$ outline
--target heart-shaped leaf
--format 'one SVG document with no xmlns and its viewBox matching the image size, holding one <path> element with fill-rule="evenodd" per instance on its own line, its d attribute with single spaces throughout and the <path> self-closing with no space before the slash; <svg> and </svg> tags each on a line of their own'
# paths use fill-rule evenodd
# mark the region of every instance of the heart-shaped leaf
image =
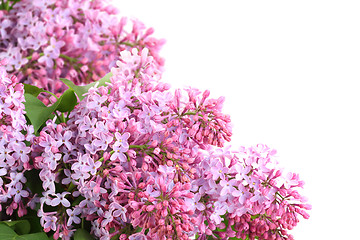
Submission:
<svg viewBox="0 0 360 240">
<path fill-rule="evenodd" d="M 55 102 L 54 104 L 49 107 L 45 106 L 43 102 L 42 102 L 37 98 L 30 94 L 26 93 L 24 94 L 25 100 L 25 104 L 24 102 L 26 114 L 34 128 L 34 132 L 37 133 L 40 128 L 49 118 L 49 117 L 55 110 L 59 104 L 59 101 Z"/>
<path fill-rule="evenodd" d="M 24 102 L 25 107 L 26 115 L 30 121 L 34 128 L 34 132 L 37 133 L 41 126 L 49 119 L 53 119 L 53 113 L 56 111 L 64 112 L 68 112 L 72 111 L 77 103 L 77 99 L 73 90 L 68 88 L 63 94 L 57 101 L 50 106 L 45 106 L 45 104 L 38 99 L 35 95 L 28 93 L 24 93 L 25 100 L 25 104 Z"/>
</svg>

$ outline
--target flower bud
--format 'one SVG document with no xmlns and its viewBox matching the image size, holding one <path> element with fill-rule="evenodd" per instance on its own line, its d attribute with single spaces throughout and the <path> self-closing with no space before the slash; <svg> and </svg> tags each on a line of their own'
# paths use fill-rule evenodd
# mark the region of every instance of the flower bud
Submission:
<svg viewBox="0 0 360 240">
<path fill-rule="evenodd" d="M 139 181 L 142 176 L 141 172 L 136 172 L 135 175 L 136 180 Z"/>
</svg>

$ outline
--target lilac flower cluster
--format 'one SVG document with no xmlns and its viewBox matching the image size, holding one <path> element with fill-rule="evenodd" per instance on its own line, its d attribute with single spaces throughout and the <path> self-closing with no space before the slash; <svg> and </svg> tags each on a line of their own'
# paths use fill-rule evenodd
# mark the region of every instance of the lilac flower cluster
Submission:
<svg viewBox="0 0 360 240">
<path fill-rule="evenodd" d="M 230 139 L 231 132 L 229 124 L 229 117 L 220 113 L 222 100 L 207 99 L 208 91 L 201 96 L 199 91 L 192 89 L 188 90 L 189 99 L 184 102 L 178 89 L 174 95 L 168 91 L 170 85 L 159 82 L 159 69 L 146 48 L 139 52 L 135 48 L 131 52 L 125 51 L 121 53 L 121 61 L 116 62 L 118 67 L 112 69 L 113 76 L 108 86 L 92 87 L 83 99 L 70 114 L 67 125 L 58 125 L 49 120 L 36 139 L 36 153 L 35 168 L 39 169 L 44 191 L 39 212 L 45 231 L 53 230 L 65 239 L 72 234 L 73 224 L 79 224 L 79 216 L 92 222 L 93 234 L 102 239 L 108 239 L 119 234 L 123 239 L 129 234 L 128 229 L 139 227 L 152 238 L 177 236 L 186 239 L 194 228 L 193 210 L 189 209 L 185 202 L 194 196 L 190 191 L 190 181 L 196 171 L 194 167 L 199 154 L 199 147 L 206 148 L 207 144 L 223 145 L 224 141 Z M 73 201 L 80 196 L 84 199 L 72 208 L 69 201 Z M 46 206 L 58 207 L 58 211 L 45 212 Z M 146 213 L 141 212 L 142 207 L 147 207 Z"/>
<path fill-rule="evenodd" d="M 71 239 L 77 229 L 88 225 L 91 234 L 100 240 L 121 239 L 139 240 L 188 239 L 195 235 L 204 240 L 209 236 L 222 239 L 231 237 L 256 239 L 294 239 L 286 232 L 297 225 L 299 214 L 308 219 L 307 211 L 310 207 L 296 189 L 304 185 L 296 174 L 283 175 L 275 160 L 275 151 L 264 145 L 259 145 L 234 151 L 223 145 L 232 138 L 230 117 L 221 112 L 224 98 L 214 99 L 209 98 L 209 91 L 202 92 L 193 88 L 171 91 L 169 85 L 160 81 L 161 71 L 157 62 L 147 48 L 140 49 L 134 48 L 120 52 L 120 59 L 111 70 L 110 82 L 105 86 L 92 86 L 67 117 L 67 122 L 59 123 L 56 118 L 48 120 L 37 136 L 33 136 L 24 118 L 19 122 L 11 111 L 20 111 L 18 115 L 24 115 L 22 84 L 16 85 L 6 77 L 2 81 L 0 109 L 12 109 L 2 113 L 1 129 L 8 129 L 0 133 L 10 141 L 2 141 L 0 147 L 6 148 L 14 157 L 5 156 L 1 165 L 14 173 L 10 176 L 0 176 L 3 182 L 1 201 L 10 216 L 17 205 L 19 216 L 26 210 L 25 205 L 37 210 L 42 228 L 56 239 Z M 27 170 L 38 170 L 42 186 L 41 194 L 37 195 L 25 187 L 26 180 L 20 174 Z M 11 140 L 17 144 L 22 144 L 23 155 L 17 154 L 18 146 L 11 146 Z M 17 164 L 9 166 L 13 157 Z M 2 76 L 7 76 L 2 67 Z M 18 136 L 12 137 L 17 132 L 22 132 Z"/>
<path fill-rule="evenodd" d="M 2 205 L 0 205 L 0 211 L 5 210 L 8 215 L 12 214 L 15 209 L 20 217 L 27 214 L 26 205 L 31 204 L 30 193 L 26 185 L 27 180 L 24 173 L 32 167 L 29 161 L 29 157 L 31 149 L 30 145 L 33 139 L 33 127 L 27 125 L 24 113 L 24 93 L 23 86 L 18 84 L 15 76 L 10 77 L 3 66 L 7 61 L 1 61 L 0 64 L 0 203 L 6 203 L 6 209 L 2 209 Z"/>
<path fill-rule="evenodd" d="M 144 24 L 137 20 L 128 21 L 125 17 L 118 20 L 117 9 L 100 0 L 91 1 L 85 0 L 21 0 L 15 4 L 10 11 L 0 11 L 0 59 L 9 59 L 6 68 L 8 72 L 16 74 L 20 82 L 31 84 L 60 95 L 66 88 L 59 78 L 67 78 L 79 85 L 97 80 L 108 72 L 115 64 L 121 51 L 135 47 L 139 49 L 148 48 L 159 70 L 165 61 L 157 54 L 165 41 L 151 37 L 154 30 L 151 28 L 147 29 Z"/>
<path fill-rule="evenodd" d="M 194 180 L 193 186 L 195 186 L 197 196 L 193 201 L 197 201 L 196 206 L 202 206 L 196 212 L 200 232 L 207 235 L 217 233 L 221 238 L 230 237 L 255 239 L 256 236 L 260 239 L 294 239 L 287 231 L 293 229 L 299 221 L 298 215 L 302 215 L 306 220 L 309 216 L 305 210 L 311 209 L 310 205 L 306 203 L 307 199 L 300 195 L 296 189 L 304 185 L 297 174 L 289 173 L 284 176 L 275 159 L 276 150 L 261 144 L 249 148 L 241 147 L 238 151 L 222 150 L 217 149 L 210 152 L 201 164 L 199 171 L 202 177 Z M 225 229 L 223 222 L 225 218 L 229 222 Z M 215 228 L 221 224 L 222 231 Z M 205 221 L 213 223 L 206 226 Z"/>
</svg>

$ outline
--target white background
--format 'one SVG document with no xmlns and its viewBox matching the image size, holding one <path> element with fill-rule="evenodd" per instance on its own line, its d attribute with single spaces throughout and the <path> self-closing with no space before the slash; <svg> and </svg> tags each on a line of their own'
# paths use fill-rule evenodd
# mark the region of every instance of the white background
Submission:
<svg viewBox="0 0 360 240">
<path fill-rule="evenodd" d="M 359 82 L 360 58 L 360 5 L 355 1 L 321 1 L 315 0 L 287 1 L 188 1 L 143 1 L 133 0 L 123 1 L 113 0 L 123 15 L 137 18 L 156 30 L 154 36 L 168 40 L 160 54 L 166 59 L 165 72 L 162 79 L 175 87 L 192 86 L 203 90 L 209 89 L 214 97 L 225 96 L 224 112 L 231 115 L 233 123 L 233 147 L 263 143 L 277 149 L 280 163 L 286 170 L 297 172 L 306 183 L 302 193 L 308 197 L 313 209 L 309 220 L 302 219 L 298 225 L 292 232 L 296 240 L 329 239 L 360 239 L 358 231 L 360 227 L 359 193 L 360 185 L 358 172 L 360 147 L 360 86 Z"/>
</svg>

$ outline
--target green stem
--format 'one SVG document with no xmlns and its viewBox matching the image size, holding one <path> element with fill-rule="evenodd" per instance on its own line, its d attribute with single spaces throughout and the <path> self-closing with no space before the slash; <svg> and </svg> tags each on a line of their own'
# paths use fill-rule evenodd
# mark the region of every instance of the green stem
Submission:
<svg viewBox="0 0 360 240">
<path fill-rule="evenodd" d="M 55 111 L 54 113 L 61 123 L 62 121 L 63 123 L 63 119 L 59 116 L 57 112 Z"/>
<path fill-rule="evenodd" d="M 189 115 L 195 115 L 198 113 L 196 112 L 187 112 L 181 115 L 184 115 L 182 116 Z"/>
<path fill-rule="evenodd" d="M 127 156 L 127 160 L 130 164 L 131 160 L 130 157 L 128 153 L 125 153 L 125 155 Z"/>
<path fill-rule="evenodd" d="M 148 148 L 150 146 L 148 145 L 129 145 L 129 148 L 132 149 L 134 148 L 141 149 L 143 150 Z"/>
<path fill-rule="evenodd" d="M 139 76 L 140 69 L 136 69 L 138 70 L 135 70 L 135 78 L 138 78 Z"/>
<path fill-rule="evenodd" d="M 9 10 L 13 8 L 16 3 L 20 1 L 19 0 L 15 0 L 10 7 Z"/>
<path fill-rule="evenodd" d="M 67 191 L 70 192 L 75 188 L 75 184 L 74 186 L 73 182 L 71 182 L 69 187 L 68 187 Z"/>
<path fill-rule="evenodd" d="M 66 123 L 66 121 L 64 113 L 62 112 L 61 116 L 63 124 L 64 123 Z"/>
<path fill-rule="evenodd" d="M 64 54 L 60 54 L 60 57 L 65 59 L 68 60 L 68 61 L 73 63 L 78 62 L 78 59 L 77 58 L 73 58 L 68 56 Z"/>
<path fill-rule="evenodd" d="M 176 225 L 173 217 L 171 213 L 169 208 L 167 208 L 168 212 L 169 217 L 170 216 L 174 230 L 176 236 L 178 236 L 176 228 Z"/>
<path fill-rule="evenodd" d="M 34 55 L 30 55 L 26 57 L 26 59 L 31 60 L 33 56 Z M 39 57 L 45 56 L 44 55 L 44 54 L 42 51 L 40 54 L 39 52 Z"/>
<path fill-rule="evenodd" d="M 103 160 L 104 162 L 104 157 L 101 157 L 98 161 L 102 162 Z M 110 155 L 112 155 L 115 151 L 113 149 L 111 152 L 110 150 Z"/>
<path fill-rule="evenodd" d="M 10 0 L 6 1 L 5 6 L 5 10 L 8 11 L 9 11 L 9 1 Z"/>
<path fill-rule="evenodd" d="M 121 42 L 119 43 L 130 47 L 135 47 L 136 45 L 132 43 L 128 42 Z"/>
<path fill-rule="evenodd" d="M 194 111 L 196 112 L 192 111 L 188 111 L 190 112 L 186 112 L 178 116 L 182 117 L 188 115 L 197 115 L 201 117 L 205 116 L 202 114 L 198 112 L 200 111 Z"/>
</svg>

